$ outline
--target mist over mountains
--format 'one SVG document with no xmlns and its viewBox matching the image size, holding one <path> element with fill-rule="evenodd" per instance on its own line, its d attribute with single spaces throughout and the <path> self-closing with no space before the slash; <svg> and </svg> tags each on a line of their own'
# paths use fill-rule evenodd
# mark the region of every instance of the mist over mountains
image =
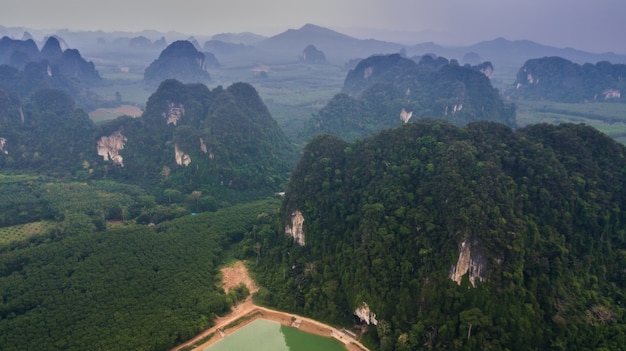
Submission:
<svg viewBox="0 0 626 351">
<path fill-rule="evenodd" d="M 0 26 L 0 297 L 0 348 L 10 350 L 46 348 L 57 350 L 170 350 L 210 327 L 249 293 L 244 285 L 227 291 L 220 283 L 219 267 L 241 259 L 261 285 L 254 302 L 349 329 L 370 351 L 465 350 L 615 350 L 626 344 L 626 229 L 626 55 L 601 54 L 501 38 L 456 47 L 358 38 L 310 23 L 269 37 L 247 32 L 200 36 L 174 32 L 35 31 Z M 233 324 L 259 316 L 253 312 Z"/>
<path fill-rule="evenodd" d="M 307 24 L 297 29 L 290 29 L 281 33 L 268 37 L 250 33 L 221 33 L 211 36 L 194 36 L 200 44 L 207 48 L 206 42 L 211 41 L 239 45 L 254 49 L 254 55 L 246 55 L 255 61 L 273 59 L 285 62 L 293 62 L 307 45 L 311 44 L 326 54 L 328 61 L 337 64 L 343 64 L 350 59 L 367 57 L 374 54 L 385 54 L 396 53 L 404 49 L 408 56 L 431 54 L 461 60 L 467 54 L 473 52 L 477 54 L 484 60 L 490 61 L 496 65 L 508 66 L 513 65 L 519 66 L 529 59 L 547 56 L 560 56 L 581 64 L 588 62 L 609 61 L 616 63 L 626 63 L 626 55 L 611 53 L 593 53 L 573 48 L 560 48 L 544 45 L 528 40 L 509 40 L 502 38 L 487 40 L 468 46 L 444 46 L 431 42 L 409 45 L 374 39 L 360 39 L 326 28 L 312 24 Z M 100 51 L 107 45 L 112 46 L 122 40 L 142 36 L 154 41 L 164 38 L 170 43 L 176 40 L 188 39 L 190 35 L 174 32 L 165 33 L 154 31 L 145 31 L 137 33 L 121 32 L 106 33 L 102 31 L 92 32 L 75 32 L 64 30 L 56 32 L 74 47 L 80 47 L 89 54 Z M 0 27 L 0 36 L 22 37 L 26 29 Z M 222 53 L 228 55 L 230 46 L 223 44 L 221 50 L 214 45 L 209 45 L 220 60 Z"/>
</svg>

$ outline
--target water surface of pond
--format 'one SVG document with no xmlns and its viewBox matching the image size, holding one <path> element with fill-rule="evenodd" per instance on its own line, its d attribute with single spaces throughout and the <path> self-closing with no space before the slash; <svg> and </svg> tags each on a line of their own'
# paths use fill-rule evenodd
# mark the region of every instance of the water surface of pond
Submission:
<svg viewBox="0 0 626 351">
<path fill-rule="evenodd" d="M 304 332 L 294 328 L 284 326 L 279 323 L 263 319 L 257 319 L 253 322 L 220 340 L 216 343 L 204 349 L 204 351 L 311 351 L 346 351 L 346 348 L 339 342 L 329 337 L 324 337 Z"/>
</svg>

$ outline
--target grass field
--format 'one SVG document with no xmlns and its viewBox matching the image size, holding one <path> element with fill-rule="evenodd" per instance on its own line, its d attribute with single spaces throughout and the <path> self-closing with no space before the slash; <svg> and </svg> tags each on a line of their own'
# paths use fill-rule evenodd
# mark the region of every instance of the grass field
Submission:
<svg viewBox="0 0 626 351">
<path fill-rule="evenodd" d="M 542 123 L 560 124 L 558 123 L 583 123 L 593 127 L 610 136 L 621 143 L 626 144 L 626 104 L 614 103 L 593 103 L 575 104 L 561 103 L 546 101 L 529 101 L 519 100 L 515 102 L 517 106 L 517 123 L 521 127 L 531 124 Z"/>
</svg>

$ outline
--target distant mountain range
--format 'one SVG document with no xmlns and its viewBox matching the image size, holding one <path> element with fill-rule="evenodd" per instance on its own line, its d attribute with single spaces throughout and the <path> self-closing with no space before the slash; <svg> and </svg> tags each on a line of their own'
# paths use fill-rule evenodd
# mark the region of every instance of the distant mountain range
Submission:
<svg viewBox="0 0 626 351">
<path fill-rule="evenodd" d="M 286 58 L 295 58 L 306 46 L 311 44 L 325 53 L 329 62 L 337 64 L 345 63 L 348 59 L 364 58 L 377 54 L 388 54 L 402 52 L 409 56 L 421 56 L 427 54 L 432 54 L 458 60 L 463 63 L 463 57 L 471 52 L 478 55 L 481 61 L 490 61 L 497 66 L 512 66 L 519 67 L 529 59 L 550 56 L 559 56 L 580 64 L 590 62 L 609 61 L 613 63 L 626 63 L 626 56 L 613 53 L 597 54 L 571 48 L 558 48 L 544 45 L 528 40 L 519 40 L 513 41 L 501 38 L 480 42 L 474 45 L 453 47 L 442 46 L 432 42 L 409 46 L 396 43 L 371 39 L 359 39 L 322 27 L 311 24 L 307 24 L 298 29 L 291 29 L 251 45 L 260 50 L 274 52 L 277 57 L 279 53 Z"/>
<path fill-rule="evenodd" d="M 351 59 L 364 58 L 377 54 L 406 53 L 407 56 L 421 56 L 425 54 L 433 54 L 457 60 L 462 63 L 467 54 L 478 55 L 481 61 L 491 61 L 495 67 L 520 67 L 529 59 L 551 56 L 558 56 L 580 64 L 607 61 L 614 63 L 626 63 L 626 55 L 611 53 L 597 54 L 571 48 L 560 48 L 544 45 L 528 40 L 519 40 L 513 41 L 502 38 L 484 41 L 468 46 L 444 46 L 429 42 L 413 45 L 405 45 L 397 43 L 372 39 L 360 39 L 326 28 L 311 24 L 307 24 L 297 29 L 291 29 L 270 37 L 265 37 L 251 33 L 222 33 L 211 36 L 194 36 L 206 49 L 211 48 L 219 61 L 227 58 L 235 60 L 237 64 L 246 62 L 282 63 L 297 62 L 299 56 L 308 45 L 313 45 L 319 50 L 325 53 L 327 60 L 330 64 L 342 65 Z M 155 41 L 163 37 L 170 43 L 190 36 L 175 32 L 162 33 L 155 31 L 143 31 L 139 33 L 130 33 L 124 32 L 106 33 L 101 31 L 89 32 L 72 32 L 64 30 L 56 33 L 74 47 L 81 47 L 81 52 L 87 52 L 95 48 L 102 51 L 102 45 L 96 46 L 97 41 L 105 39 L 107 43 L 114 43 L 115 38 L 129 38 L 140 35 Z M 0 36 L 22 37 L 26 28 L 9 28 L 0 26 Z M 233 50 L 232 44 L 239 46 L 239 50 Z"/>
</svg>

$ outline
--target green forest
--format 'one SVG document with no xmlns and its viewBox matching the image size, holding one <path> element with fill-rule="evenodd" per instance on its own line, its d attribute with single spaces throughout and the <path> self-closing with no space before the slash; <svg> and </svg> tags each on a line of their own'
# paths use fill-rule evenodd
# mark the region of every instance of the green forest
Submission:
<svg viewBox="0 0 626 351">
<path fill-rule="evenodd" d="M 245 260 L 260 288 L 254 303 L 311 317 L 358 333 L 362 342 L 372 350 L 618 350 L 626 346 L 626 147 L 585 124 L 537 124 L 548 115 L 587 118 L 605 122 L 620 137 L 621 106 L 614 103 L 574 106 L 572 102 L 588 101 L 590 91 L 573 90 L 546 102 L 535 84 L 503 98 L 483 69 L 494 69 L 488 61 L 475 67 L 427 54 L 416 60 L 398 54 L 370 56 L 354 66 L 323 71 L 327 65 L 259 67 L 236 73 L 238 78 L 254 74 L 292 129 L 286 134 L 273 117 L 256 88 L 248 83 L 209 86 L 193 81 L 212 79 L 204 69 L 206 56 L 187 41 L 176 42 L 146 69 L 140 86 L 151 89 L 140 116 L 122 116 L 95 124 L 85 109 L 106 103 L 89 90 L 103 83 L 93 64 L 83 60 L 75 49 L 63 51 L 54 38 L 37 57 L 15 56 L 13 65 L 0 65 L 0 350 L 167 350 L 197 335 L 250 293 L 244 286 L 224 293 L 219 268 L 233 260 Z M 554 90 L 562 84 L 577 86 L 586 77 L 598 78 L 594 87 L 622 88 L 623 65 L 599 64 L 578 66 L 554 58 L 529 62 L 526 67 L 548 72 L 539 89 L 555 77 Z M 308 78 L 315 88 L 302 88 L 289 74 Z M 347 73 L 340 91 L 336 85 L 338 72 Z M 521 105 L 523 124 L 510 97 Z M 122 102 L 121 92 L 116 91 L 114 105 Z M 563 78 L 563 72 L 582 74 Z M 522 69 L 518 79 L 529 78 Z M 98 86 L 114 91 L 117 86 Z"/>
<path fill-rule="evenodd" d="M 271 212 L 279 206 L 276 199 L 262 200 L 220 210 L 193 215 L 188 211 L 183 216 L 154 226 L 125 221 L 99 229 L 95 219 L 76 208 L 115 211 L 116 206 L 133 207 L 143 195 L 131 194 L 125 199 L 121 188 L 104 190 L 102 184 L 86 185 L 74 183 L 41 183 L 31 178 L 34 187 L 71 190 L 82 196 L 82 202 L 70 200 L 63 209 L 62 220 L 45 232 L 37 233 L 25 241 L 12 241 L 10 246 L 0 246 L 0 344 L 3 350 L 26 350 L 35 349 L 58 350 L 166 350 L 190 338 L 211 325 L 214 318 L 229 311 L 232 305 L 247 296 L 248 290 L 241 287 L 226 294 L 219 286 L 219 268 L 229 257 L 229 248 L 239 241 L 260 214 Z M 97 193 L 110 200 L 106 205 L 90 196 Z M 28 202 L 25 196 L 17 195 L 15 200 Z M 51 211 L 58 207 L 55 203 L 49 203 Z"/>
<path fill-rule="evenodd" d="M 244 242 L 259 243 L 263 253 L 253 271 L 263 287 L 256 299 L 268 305 L 346 326 L 356 323 L 355 310 L 367 303 L 379 324 L 370 326 L 362 339 L 374 350 L 452 349 L 457 350 L 617 350 L 626 344 L 624 293 L 626 278 L 626 239 L 625 220 L 626 148 L 592 128 L 581 125 L 536 125 L 515 131 L 493 122 L 477 122 L 462 128 L 443 122 L 426 121 L 409 124 L 349 143 L 332 136 L 318 136 L 307 145 L 288 185 L 278 220 L 246 235 Z M 472 269 L 457 282 L 450 279 L 463 247 L 471 247 Z M 296 211 L 301 211 L 306 244 L 301 246 L 284 233 Z"/>
<path fill-rule="evenodd" d="M 442 119 L 459 126 L 465 125 L 473 121 L 486 120 L 499 122 L 512 127 L 516 126 L 514 105 L 503 100 L 488 78 L 480 70 L 481 66 L 473 67 L 468 65 L 462 66 L 455 61 L 449 61 L 441 56 L 436 59 L 426 55 L 417 62 L 397 54 L 390 55 L 375 55 L 360 61 L 356 67 L 347 73 L 341 93 L 334 96 L 324 108 L 310 118 L 300 136 L 307 140 L 318 134 L 328 133 L 349 141 L 368 136 L 384 129 L 396 127 L 403 123 L 412 122 L 426 118 Z"/>
</svg>

